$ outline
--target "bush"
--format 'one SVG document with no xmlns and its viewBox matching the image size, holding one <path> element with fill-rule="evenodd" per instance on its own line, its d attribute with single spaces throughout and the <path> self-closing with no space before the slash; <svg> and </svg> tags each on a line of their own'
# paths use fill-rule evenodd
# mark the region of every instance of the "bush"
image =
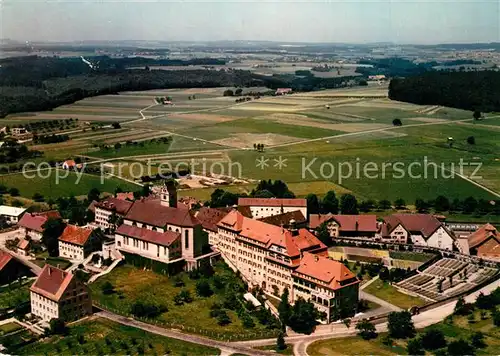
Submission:
<svg viewBox="0 0 500 356">
<path fill-rule="evenodd" d="M 434 350 L 445 347 L 446 345 L 446 340 L 444 334 L 441 330 L 435 329 L 430 329 L 425 332 L 422 336 L 421 341 L 422 339 L 422 345 L 425 349 L 430 350 Z"/>
<path fill-rule="evenodd" d="M 372 323 L 365 319 L 364 319 L 357 323 L 356 328 L 358 331 L 358 335 L 364 339 L 365 340 L 369 340 L 377 337 L 376 329 L 374 325 Z"/>
<path fill-rule="evenodd" d="M 451 356 L 473 355 L 475 354 L 474 349 L 468 342 L 462 339 L 454 341 L 453 341 L 448 344 L 447 353 Z"/>
<path fill-rule="evenodd" d="M 135 302 L 131 307 L 131 314 L 132 314 L 137 317 L 150 318 L 154 318 L 158 316 L 163 313 L 168 311 L 168 308 L 165 306 L 160 306 L 152 304 L 147 303 L 143 303 L 139 301 L 140 302 Z"/>
<path fill-rule="evenodd" d="M 51 334 L 60 334 L 62 335 L 67 334 L 68 330 L 63 319 L 57 318 L 52 318 L 49 323 L 50 327 L 50 330 L 49 328 Z"/>
<path fill-rule="evenodd" d="M 251 316 L 246 313 L 244 313 L 241 318 L 242 324 L 244 327 L 245 328 L 253 328 L 255 325 L 254 321 Z"/>
<path fill-rule="evenodd" d="M 415 328 L 413 322 L 411 318 L 411 314 L 407 311 L 400 312 L 391 312 L 388 317 L 388 328 L 390 336 L 394 338 L 402 338 L 413 337 L 415 334 Z"/>
<path fill-rule="evenodd" d="M 199 280 L 196 284 L 196 292 L 198 296 L 203 297 L 210 297 L 213 293 L 213 292 L 209 283 L 207 280 L 203 279 L 204 280 Z"/>
<path fill-rule="evenodd" d="M 231 319 L 230 318 L 225 310 L 221 310 L 221 311 L 217 317 L 217 321 L 218 325 L 223 326 L 227 325 L 231 323 Z"/>
<path fill-rule="evenodd" d="M 422 346 L 422 343 L 420 339 L 418 339 L 420 338 L 410 339 L 407 345 L 407 351 L 409 355 L 425 355 L 425 352 Z"/>
<path fill-rule="evenodd" d="M 101 287 L 101 289 L 102 293 L 106 295 L 113 294 L 115 292 L 114 287 L 109 281 L 106 281 Z"/>
</svg>

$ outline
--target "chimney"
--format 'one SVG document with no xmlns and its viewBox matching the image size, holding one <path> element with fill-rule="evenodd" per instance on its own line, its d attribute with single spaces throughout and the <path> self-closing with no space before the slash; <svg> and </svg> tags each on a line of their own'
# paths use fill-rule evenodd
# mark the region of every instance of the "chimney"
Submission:
<svg viewBox="0 0 500 356">
<path fill-rule="evenodd" d="M 355 230 L 358 231 L 359 227 L 359 223 L 356 219 L 355 226 Z"/>
<path fill-rule="evenodd" d="M 314 258 L 316 263 L 317 262 L 319 261 L 319 258 L 316 254 Z"/>
<path fill-rule="evenodd" d="M 298 234 L 298 230 L 296 225 L 296 221 L 293 219 L 292 218 L 289 222 L 290 228 L 290 230 L 292 234 L 292 236 L 297 236 Z"/>
<path fill-rule="evenodd" d="M 47 270 L 48 270 L 48 275 L 51 276 L 51 271 L 52 273 L 50 265 Z"/>
</svg>

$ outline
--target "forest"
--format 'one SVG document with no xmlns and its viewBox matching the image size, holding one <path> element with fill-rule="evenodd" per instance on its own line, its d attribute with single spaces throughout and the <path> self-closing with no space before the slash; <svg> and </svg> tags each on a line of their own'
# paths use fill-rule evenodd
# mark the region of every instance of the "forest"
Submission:
<svg viewBox="0 0 500 356">
<path fill-rule="evenodd" d="M 433 71 L 421 75 L 404 78 L 396 78 L 391 80 L 389 87 L 389 99 L 413 103 L 423 105 L 439 105 L 457 108 L 467 110 L 474 110 L 485 112 L 500 111 L 500 72 L 492 71 L 456 72 L 445 72 Z"/>
<path fill-rule="evenodd" d="M 206 69 L 194 70 L 150 70 L 149 65 L 159 64 L 144 58 L 116 58 L 100 57 L 95 63 L 94 69 L 79 58 L 65 58 L 29 56 L 0 60 L 0 117 L 19 112 L 49 110 L 62 105 L 69 104 L 87 97 L 108 94 L 115 94 L 121 91 L 200 87 L 222 87 L 226 86 L 237 87 L 264 86 L 274 89 L 281 87 L 290 87 L 296 90 L 306 91 L 346 86 L 352 77 L 334 78 L 298 77 L 291 75 L 262 76 L 243 70 L 210 70 Z M 172 61 L 171 65 L 190 65 L 194 63 L 206 65 L 215 64 L 211 59 L 195 59 L 187 61 Z M 134 65 L 145 66 L 145 69 L 126 69 Z"/>
</svg>

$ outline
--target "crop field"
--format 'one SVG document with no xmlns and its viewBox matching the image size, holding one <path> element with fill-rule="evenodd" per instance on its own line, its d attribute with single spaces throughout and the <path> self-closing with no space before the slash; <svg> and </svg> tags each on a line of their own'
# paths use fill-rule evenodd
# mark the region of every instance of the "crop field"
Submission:
<svg viewBox="0 0 500 356">
<path fill-rule="evenodd" d="M 461 160 L 471 163 L 481 163 L 480 178 L 470 177 L 473 181 L 498 192 L 500 188 L 498 173 L 500 166 L 500 119 L 494 114 L 487 114 L 487 119 L 473 123 L 471 112 L 436 106 L 421 106 L 387 99 L 387 85 L 370 84 L 366 87 L 336 89 L 279 96 L 266 96 L 236 104 L 237 97 L 223 97 L 223 91 L 229 88 L 206 88 L 176 89 L 130 92 L 90 98 L 43 113 L 17 114 L 3 120 L 37 120 L 54 116 L 77 118 L 81 121 L 109 122 L 126 120 L 119 129 L 104 128 L 70 133 L 70 140 L 63 143 L 35 146 L 37 150 L 45 151 L 45 159 L 62 159 L 79 154 L 105 159 L 126 158 L 131 161 L 180 162 L 193 160 L 214 162 L 213 152 L 219 157 L 222 165 L 237 162 L 242 166 L 241 178 L 257 180 L 262 179 L 281 179 L 290 185 L 299 187 L 295 193 L 301 196 L 311 193 L 324 194 L 326 184 L 338 191 L 351 192 L 361 199 L 403 199 L 412 204 L 416 198 L 433 199 L 439 193 L 451 198 L 464 198 L 472 195 L 478 198 L 493 199 L 494 195 L 457 175 L 449 177 L 451 171 L 458 171 L 457 165 Z M 172 136 L 170 145 L 148 145 L 147 140 L 161 136 Z M 115 143 L 129 141 L 145 141 L 144 145 L 112 149 Z M 155 97 L 171 97 L 173 104 L 166 106 L 155 104 Z M 435 162 L 439 167 L 431 167 L 431 175 L 425 175 L 424 162 Z M 470 176 L 476 167 L 470 164 L 462 170 L 463 175 Z M 254 144 L 264 144 L 264 152 L 254 151 Z M 266 91 L 266 88 L 244 88 L 243 94 L 247 91 Z M 192 194 L 206 196 L 210 188 Z M 400 119 L 403 126 L 393 126 L 393 119 Z M 95 146 L 104 144 L 111 147 L 105 151 Z M 475 144 L 466 143 L 469 136 L 474 136 Z M 397 164 L 402 166 L 403 174 L 398 169 Z M 169 156 L 186 153 L 181 157 Z M 277 164 L 281 156 L 282 165 Z"/>
</svg>

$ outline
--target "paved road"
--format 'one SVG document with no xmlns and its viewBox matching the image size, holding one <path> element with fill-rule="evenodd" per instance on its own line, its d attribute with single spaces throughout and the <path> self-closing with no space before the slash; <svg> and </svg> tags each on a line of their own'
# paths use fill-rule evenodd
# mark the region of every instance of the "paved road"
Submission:
<svg viewBox="0 0 500 356">
<path fill-rule="evenodd" d="M 203 345 L 218 348 L 220 349 L 223 355 L 229 355 L 235 353 L 240 353 L 248 355 L 269 355 L 269 353 L 262 351 L 252 349 L 246 346 L 235 343 L 231 343 L 213 340 L 201 336 L 183 333 L 175 330 L 167 329 L 128 318 L 111 313 L 107 311 L 101 311 L 95 315 L 106 318 L 122 324 L 134 327 L 153 333 L 164 336 L 189 342 Z"/>
</svg>

